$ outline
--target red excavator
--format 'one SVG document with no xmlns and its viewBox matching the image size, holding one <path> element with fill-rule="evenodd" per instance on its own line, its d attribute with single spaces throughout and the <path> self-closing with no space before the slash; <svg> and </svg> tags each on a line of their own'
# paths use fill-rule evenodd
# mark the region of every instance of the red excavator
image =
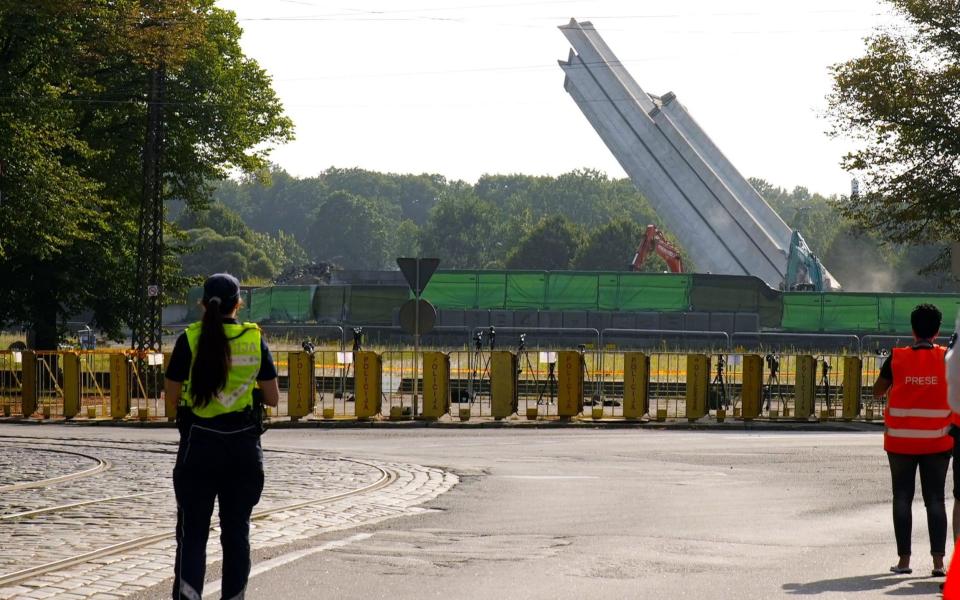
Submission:
<svg viewBox="0 0 960 600">
<path fill-rule="evenodd" d="M 673 273 L 684 273 L 683 262 L 680 253 L 675 246 L 666 240 L 662 232 L 654 225 L 650 223 L 647 227 L 643 241 L 639 246 L 631 265 L 631 270 L 635 272 L 640 271 L 647 257 L 651 251 L 655 252 L 667 263 L 669 270 Z"/>
</svg>

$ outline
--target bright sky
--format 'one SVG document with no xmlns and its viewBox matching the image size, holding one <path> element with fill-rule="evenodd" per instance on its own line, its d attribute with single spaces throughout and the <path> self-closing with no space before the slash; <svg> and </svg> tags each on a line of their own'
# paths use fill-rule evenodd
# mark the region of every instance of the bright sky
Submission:
<svg viewBox="0 0 960 600">
<path fill-rule="evenodd" d="M 572 18 L 591 21 L 641 86 L 651 94 L 673 92 L 744 175 L 762 177 L 783 188 L 803 185 L 822 194 L 849 193 L 850 177 L 838 167 L 841 156 L 852 147 L 850 142 L 828 139 L 823 114 L 831 85 L 828 66 L 863 53 L 863 39 L 875 25 L 894 22 L 881 0 L 673 0 L 669 2 L 606 0 L 391 0 L 219 0 L 218 5 L 235 11 L 245 32 L 241 44 L 274 78 L 274 85 L 296 127 L 296 141 L 275 150 L 271 159 L 297 176 L 311 176 L 332 165 L 404 173 L 436 173 L 473 182 L 484 173 L 558 174 L 580 167 L 597 168 L 617 178 L 626 175 L 562 86 L 564 77 L 556 61 L 567 57 L 569 46 L 557 26 Z"/>
</svg>

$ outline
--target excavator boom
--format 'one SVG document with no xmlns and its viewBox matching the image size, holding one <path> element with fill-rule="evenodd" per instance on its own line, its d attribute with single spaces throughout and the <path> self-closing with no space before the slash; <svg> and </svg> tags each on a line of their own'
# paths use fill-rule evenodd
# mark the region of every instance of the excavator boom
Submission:
<svg viewBox="0 0 960 600">
<path fill-rule="evenodd" d="M 644 238 L 638 248 L 631 265 L 631 271 L 641 271 L 646 259 L 651 251 L 655 252 L 667 263 L 669 270 L 673 273 L 684 273 L 682 258 L 678 249 L 667 240 L 655 225 L 651 224 L 647 226 Z"/>
</svg>

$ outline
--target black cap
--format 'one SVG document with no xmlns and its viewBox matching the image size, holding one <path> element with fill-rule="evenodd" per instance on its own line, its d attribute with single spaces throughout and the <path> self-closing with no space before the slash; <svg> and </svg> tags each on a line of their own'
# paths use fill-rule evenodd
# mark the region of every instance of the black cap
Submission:
<svg viewBox="0 0 960 600">
<path fill-rule="evenodd" d="M 220 300 L 221 308 L 221 312 L 230 312 L 239 300 L 240 292 L 240 285 L 238 280 L 233 276 L 227 273 L 217 273 L 208 277 L 204 283 L 203 303 L 207 304 L 211 299 L 216 297 Z"/>
</svg>

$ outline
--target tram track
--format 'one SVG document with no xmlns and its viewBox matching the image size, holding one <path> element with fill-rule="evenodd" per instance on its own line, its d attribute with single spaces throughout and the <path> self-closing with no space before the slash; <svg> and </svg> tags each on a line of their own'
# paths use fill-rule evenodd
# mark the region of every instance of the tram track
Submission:
<svg viewBox="0 0 960 600">
<path fill-rule="evenodd" d="M 12 586 L 54 572 L 104 557 L 149 546 L 170 539 L 175 535 L 171 530 L 128 540 L 86 552 L 6 574 L 0 574 L 0 588 Z M 387 487 L 397 479 L 398 475 L 393 469 L 360 459 L 340 457 L 331 458 L 300 450 L 271 449 L 267 451 L 285 454 L 296 454 L 329 460 L 352 462 L 375 470 L 381 475 L 376 481 L 363 487 L 322 497 L 298 501 L 254 512 L 250 521 L 262 520 L 278 513 L 338 502 L 351 497 L 364 495 Z M 96 504 L 170 492 L 147 492 L 136 494 L 95 499 L 0 516 L 0 522 L 30 517 L 36 515 Z M 0 492 L 54 484 L 64 481 L 109 467 L 109 461 L 74 452 L 65 452 L 95 458 L 103 463 L 92 469 L 64 476 L 9 486 L 0 487 Z M 11 440 L 16 442 L 41 445 L 64 445 L 72 442 L 86 448 L 111 446 L 97 444 L 95 440 L 27 440 L 18 436 L 2 436 L 1 443 Z M 117 448 L 130 451 L 141 451 L 133 448 Z"/>
</svg>

